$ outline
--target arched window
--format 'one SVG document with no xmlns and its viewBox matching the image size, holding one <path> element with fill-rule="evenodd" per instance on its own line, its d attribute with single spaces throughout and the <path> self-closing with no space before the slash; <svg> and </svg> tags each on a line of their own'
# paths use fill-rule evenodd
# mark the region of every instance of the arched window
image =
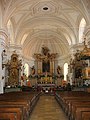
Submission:
<svg viewBox="0 0 90 120">
<path fill-rule="evenodd" d="M 14 44 L 14 39 L 13 26 L 11 20 L 9 20 L 7 24 L 8 32 L 10 36 L 10 43 L 13 44 Z"/>
<path fill-rule="evenodd" d="M 64 80 L 67 80 L 68 68 L 68 63 L 65 63 L 64 66 Z"/>
<path fill-rule="evenodd" d="M 29 73 L 29 65 L 26 63 L 25 62 L 24 68 L 24 72 L 27 77 L 28 77 Z"/>
<path fill-rule="evenodd" d="M 79 43 L 82 43 L 83 41 L 83 34 L 86 26 L 86 22 L 84 18 L 82 18 L 80 22 L 79 29 Z"/>
</svg>

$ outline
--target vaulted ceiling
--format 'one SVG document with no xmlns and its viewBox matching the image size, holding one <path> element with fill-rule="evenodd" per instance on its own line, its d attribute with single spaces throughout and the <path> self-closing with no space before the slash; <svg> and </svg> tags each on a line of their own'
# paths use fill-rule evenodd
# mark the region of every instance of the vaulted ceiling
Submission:
<svg viewBox="0 0 90 120">
<path fill-rule="evenodd" d="M 21 46 L 23 51 L 23 56 L 28 59 L 32 59 L 34 53 L 39 53 L 41 52 L 41 48 L 43 45 L 47 46 L 50 50 L 51 53 L 58 53 L 59 57 L 66 56 L 64 55 L 69 55 L 70 51 L 70 49 L 73 45 L 78 44 L 79 36 L 79 27 L 80 21 L 83 17 L 86 21 L 88 27 L 90 20 L 90 7 L 89 9 L 90 4 L 90 0 L 1 0 L 2 7 L 3 11 L 3 22 L 6 27 L 9 20 L 10 21 L 12 25 L 12 29 L 13 31 L 11 39 L 10 37 L 11 44 L 19 46 Z"/>
</svg>

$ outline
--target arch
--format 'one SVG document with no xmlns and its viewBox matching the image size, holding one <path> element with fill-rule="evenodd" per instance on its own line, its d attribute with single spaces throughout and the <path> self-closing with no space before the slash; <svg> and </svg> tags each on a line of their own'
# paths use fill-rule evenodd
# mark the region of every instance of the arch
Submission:
<svg viewBox="0 0 90 120">
<path fill-rule="evenodd" d="M 82 43 L 83 41 L 83 37 L 86 25 L 86 20 L 83 18 L 82 18 L 79 25 L 79 43 Z"/>
<path fill-rule="evenodd" d="M 68 63 L 65 63 L 64 66 L 64 80 L 68 81 L 67 80 L 68 68 Z"/>
</svg>

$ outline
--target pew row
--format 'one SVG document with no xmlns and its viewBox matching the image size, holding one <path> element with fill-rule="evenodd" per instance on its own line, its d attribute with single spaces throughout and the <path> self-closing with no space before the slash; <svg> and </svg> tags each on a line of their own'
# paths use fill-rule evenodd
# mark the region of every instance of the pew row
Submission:
<svg viewBox="0 0 90 120">
<path fill-rule="evenodd" d="M 0 120 L 6 119 L 11 120 L 28 120 L 28 118 L 30 115 L 34 107 L 39 99 L 40 93 L 34 92 L 25 92 L 19 91 L 17 92 L 13 92 L 9 93 L 11 92 L 8 93 L 0 94 Z"/>
<path fill-rule="evenodd" d="M 90 93 L 85 92 L 81 91 L 80 92 L 78 91 L 69 91 L 71 92 L 63 91 L 65 92 L 61 92 L 55 93 L 55 98 L 59 104 L 62 108 L 63 110 L 70 120 L 89 120 L 90 118 L 90 113 L 89 115 L 90 111 Z"/>
</svg>

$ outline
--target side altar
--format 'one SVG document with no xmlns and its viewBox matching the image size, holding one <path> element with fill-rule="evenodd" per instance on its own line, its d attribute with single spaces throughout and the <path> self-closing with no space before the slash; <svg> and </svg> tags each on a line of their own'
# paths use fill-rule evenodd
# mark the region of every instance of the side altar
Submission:
<svg viewBox="0 0 90 120">
<path fill-rule="evenodd" d="M 6 65 L 6 74 L 8 77 L 7 86 L 15 87 L 20 85 L 20 81 L 19 81 L 21 76 L 21 72 L 22 60 L 20 59 L 19 61 L 19 58 L 17 57 L 19 57 L 17 53 L 15 52 L 17 51 L 13 51 L 13 55 L 12 53 L 11 57 L 10 61 L 9 59 Z"/>
</svg>

